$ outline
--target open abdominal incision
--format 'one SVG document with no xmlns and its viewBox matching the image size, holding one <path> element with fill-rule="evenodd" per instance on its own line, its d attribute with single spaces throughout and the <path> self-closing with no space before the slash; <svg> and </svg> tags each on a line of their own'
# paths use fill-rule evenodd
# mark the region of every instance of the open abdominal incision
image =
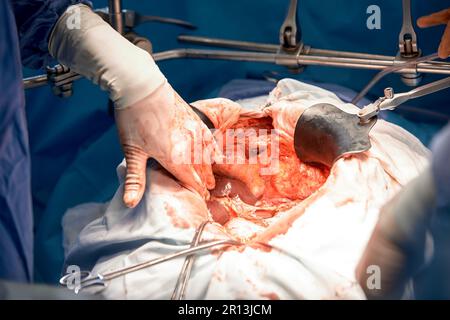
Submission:
<svg viewBox="0 0 450 320">
<path fill-rule="evenodd" d="M 277 215 L 297 205 L 310 196 L 324 184 L 329 174 L 329 169 L 323 166 L 306 164 L 301 162 L 296 155 L 294 147 L 279 137 L 273 127 L 271 117 L 253 118 L 242 117 L 222 134 L 215 135 L 225 159 L 219 163 L 212 164 L 217 186 L 211 191 L 211 197 L 207 202 L 208 209 L 213 220 L 223 226 L 229 234 L 244 242 L 248 242 L 277 221 Z"/>
</svg>

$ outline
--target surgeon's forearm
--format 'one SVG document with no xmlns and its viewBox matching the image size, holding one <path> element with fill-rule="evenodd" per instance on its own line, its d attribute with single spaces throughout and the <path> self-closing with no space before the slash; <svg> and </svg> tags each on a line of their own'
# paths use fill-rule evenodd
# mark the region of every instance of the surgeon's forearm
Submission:
<svg viewBox="0 0 450 320">
<path fill-rule="evenodd" d="M 400 298 L 407 280 L 423 265 L 426 246 L 426 234 L 430 223 L 435 201 L 435 189 L 431 170 L 428 169 L 407 185 L 391 200 L 382 208 L 379 221 L 373 233 L 357 269 L 357 278 L 368 298 Z M 368 271 L 372 265 L 380 269 L 381 288 L 377 288 L 367 283 L 372 273 Z"/>
<path fill-rule="evenodd" d="M 110 97 L 115 103 L 117 107 L 127 107 L 141 100 L 150 94 L 164 82 L 165 78 L 152 58 L 147 52 L 135 46 L 123 37 L 104 21 L 87 6 L 83 5 L 78 5 L 69 8 L 56 24 L 50 38 L 49 45 L 49 50 L 53 57 L 76 72 L 86 77 L 110 92 Z M 79 14 L 80 20 L 74 19 L 74 14 Z"/>
</svg>

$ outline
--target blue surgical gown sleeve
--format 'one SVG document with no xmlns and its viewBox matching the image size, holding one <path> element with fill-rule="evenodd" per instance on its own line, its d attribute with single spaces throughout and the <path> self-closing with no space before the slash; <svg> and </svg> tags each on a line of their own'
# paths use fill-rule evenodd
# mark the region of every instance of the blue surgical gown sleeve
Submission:
<svg viewBox="0 0 450 320">
<path fill-rule="evenodd" d="M 32 67 L 40 67 L 46 64 L 50 59 L 47 48 L 47 42 L 53 26 L 59 17 L 69 5 L 86 1 L 62 0 L 37 0 L 21 1 L 0 0 L 0 154 L 0 279 L 25 282 L 33 280 L 33 221 L 31 201 L 31 188 L 30 157 L 24 98 L 20 52 L 24 63 Z"/>
<path fill-rule="evenodd" d="M 71 5 L 82 3 L 92 6 L 90 2 L 86 0 L 15 0 L 11 2 L 13 9 L 19 37 L 19 42 L 22 62 L 25 66 L 37 69 L 52 63 L 52 59 L 48 52 L 48 40 L 53 27 L 63 12 Z"/>
</svg>

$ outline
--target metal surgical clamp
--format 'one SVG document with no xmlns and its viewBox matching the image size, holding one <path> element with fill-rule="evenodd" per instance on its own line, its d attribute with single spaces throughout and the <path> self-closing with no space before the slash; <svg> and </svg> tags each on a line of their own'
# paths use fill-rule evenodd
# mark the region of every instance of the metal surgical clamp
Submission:
<svg viewBox="0 0 450 320">
<path fill-rule="evenodd" d="M 301 31 L 300 26 L 298 22 L 297 10 L 298 2 L 297 0 L 291 0 L 289 6 L 288 12 L 286 17 L 280 29 L 279 40 L 282 47 L 287 50 L 293 50 L 298 49 L 299 45 L 301 42 Z"/>
<path fill-rule="evenodd" d="M 386 88 L 384 91 L 384 97 L 379 98 L 378 100 L 371 104 L 365 107 L 360 111 L 358 115 L 361 119 L 362 122 L 366 122 L 375 116 L 381 111 L 386 110 L 393 110 L 399 105 L 409 100 L 427 95 L 450 87 L 450 77 L 449 77 L 436 81 L 430 83 L 416 88 L 407 92 L 394 94 L 393 88 Z"/>
<path fill-rule="evenodd" d="M 402 57 L 408 57 L 420 55 L 420 51 L 417 44 L 417 37 L 412 23 L 411 12 L 411 0 L 402 0 L 403 16 L 403 21 L 402 28 L 399 35 L 399 52 Z"/>
<path fill-rule="evenodd" d="M 403 19 L 402 26 L 399 36 L 399 51 L 395 59 L 400 62 L 412 60 L 422 55 L 422 53 L 418 46 L 417 42 L 417 38 L 412 21 L 411 10 L 411 0 L 402 0 Z M 404 83 L 409 86 L 417 86 L 420 82 L 423 77 L 421 73 L 417 72 L 411 73 L 405 73 L 401 75 L 401 78 Z"/>
<path fill-rule="evenodd" d="M 290 71 L 299 72 L 307 65 L 375 70 L 382 70 L 399 65 L 420 57 L 420 51 L 417 46 L 417 40 L 411 21 L 410 0 L 404 0 L 403 7 L 404 22 L 397 46 L 399 53 L 395 56 L 314 48 L 303 43 L 300 25 L 297 20 L 298 0 L 290 0 L 288 12 L 279 33 L 279 43 L 259 43 L 247 41 L 230 40 L 190 35 L 180 35 L 177 40 L 194 44 L 215 47 L 214 50 L 191 48 L 179 48 L 151 54 L 156 62 L 174 59 L 205 59 L 239 61 L 245 61 L 274 64 L 287 67 Z M 151 44 L 149 40 L 132 32 L 125 32 L 137 23 L 149 21 L 172 23 L 192 30 L 192 24 L 184 21 L 165 18 L 156 18 L 151 16 L 143 17 L 130 10 L 122 10 L 121 0 L 109 0 L 109 10 L 96 10 L 100 14 L 131 42 L 151 52 Z M 23 79 L 24 88 L 28 89 L 42 86 L 48 84 L 59 87 L 53 91 L 59 96 L 67 97 L 72 94 L 72 88 L 65 74 L 67 68 L 57 66 L 51 74 L 44 74 Z M 442 61 L 419 62 L 410 66 L 405 65 L 400 68 L 391 69 L 392 72 L 401 74 L 405 83 L 415 85 L 420 78 L 419 73 L 443 74 L 450 75 L 450 64 Z M 82 77 L 74 73 L 71 81 Z M 217 50 L 218 47 L 239 50 Z M 60 85 L 59 78 L 63 78 L 64 82 Z M 415 55 L 416 49 L 419 51 L 419 55 Z M 375 83 L 380 78 L 375 78 Z"/>
<path fill-rule="evenodd" d="M 240 245 L 241 243 L 234 240 L 226 239 L 228 240 L 216 240 L 207 242 L 165 256 L 127 267 L 103 274 L 99 273 L 97 275 L 93 276 L 91 272 L 87 271 L 82 271 L 78 273 L 80 279 L 79 284 L 76 285 L 74 289 L 76 294 L 86 287 L 95 286 L 101 286 L 106 287 L 107 281 L 123 276 L 127 274 L 141 270 L 179 257 L 188 255 L 210 248 L 223 245 Z M 61 285 L 68 286 L 77 275 L 73 273 L 70 273 L 63 276 L 59 281 Z"/>
<path fill-rule="evenodd" d="M 188 283 L 195 258 L 195 254 L 191 254 L 186 257 L 181 271 L 171 298 L 173 300 L 180 300 L 184 299 L 185 295 L 186 288 Z M 205 221 L 197 228 L 190 248 L 197 247 L 201 239 L 202 234 L 205 227 L 210 221 Z"/>
</svg>

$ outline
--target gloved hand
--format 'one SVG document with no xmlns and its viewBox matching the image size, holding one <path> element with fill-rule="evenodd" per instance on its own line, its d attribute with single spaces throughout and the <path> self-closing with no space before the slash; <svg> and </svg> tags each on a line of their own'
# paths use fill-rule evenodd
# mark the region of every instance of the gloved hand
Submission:
<svg viewBox="0 0 450 320">
<path fill-rule="evenodd" d="M 60 17 L 50 37 L 49 52 L 63 64 L 109 91 L 111 100 L 115 103 L 117 124 L 120 139 L 127 163 L 127 172 L 125 181 L 124 202 L 129 207 L 137 206 L 145 189 L 146 162 L 149 157 L 154 158 L 186 187 L 199 193 L 203 198 L 208 198 L 208 188 L 213 188 L 215 183 L 211 167 L 213 154 L 216 150 L 212 135 L 198 117 L 168 83 L 148 53 L 132 44 L 118 33 L 85 5 L 77 5 L 71 7 Z M 201 157 L 194 160 L 190 155 L 196 146 L 201 146 Z M 79 24 L 72 23 L 73 15 L 77 15 Z"/>
<path fill-rule="evenodd" d="M 356 270 L 356 277 L 368 299 L 400 299 L 404 292 L 407 281 L 430 259 L 432 248 L 428 231 L 435 203 L 435 186 L 430 167 L 409 183 L 381 209 L 379 220 L 375 228 Z M 380 277 L 379 281 L 380 287 L 372 287 L 369 279 L 372 275 Z M 373 266 L 379 267 L 379 273 L 375 274 L 371 271 Z"/>
<path fill-rule="evenodd" d="M 204 198 L 208 198 L 208 189 L 214 188 L 215 182 L 211 167 L 212 159 L 215 149 L 215 143 L 210 131 L 199 119 L 188 104 L 181 99 L 168 83 L 164 82 L 159 88 L 142 100 L 128 107 L 122 108 L 116 108 L 115 113 L 120 139 L 125 155 L 127 166 L 127 171 L 125 182 L 124 203 L 130 207 L 134 207 L 139 201 L 143 195 L 145 184 L 146 163 L 148 158 L 154 158 L 180 181 L 182 185 L 199 193 Z M 200 157 L 205 151 L 206 159 L 194 158 L 194 150 L 200 151 Z"/>
<path fill-rule="evenodd" d="M 446 28 L 442 37 L 438 51 L 439 56 L 441 59 L 445 59 L 450 56 L 450 8 L 431 14 L 427 16 L 420 17 L 417 21 L 417 25 L 421 28 L 425 28 L 440 25 L 446 25 Z"/>
</svg>

